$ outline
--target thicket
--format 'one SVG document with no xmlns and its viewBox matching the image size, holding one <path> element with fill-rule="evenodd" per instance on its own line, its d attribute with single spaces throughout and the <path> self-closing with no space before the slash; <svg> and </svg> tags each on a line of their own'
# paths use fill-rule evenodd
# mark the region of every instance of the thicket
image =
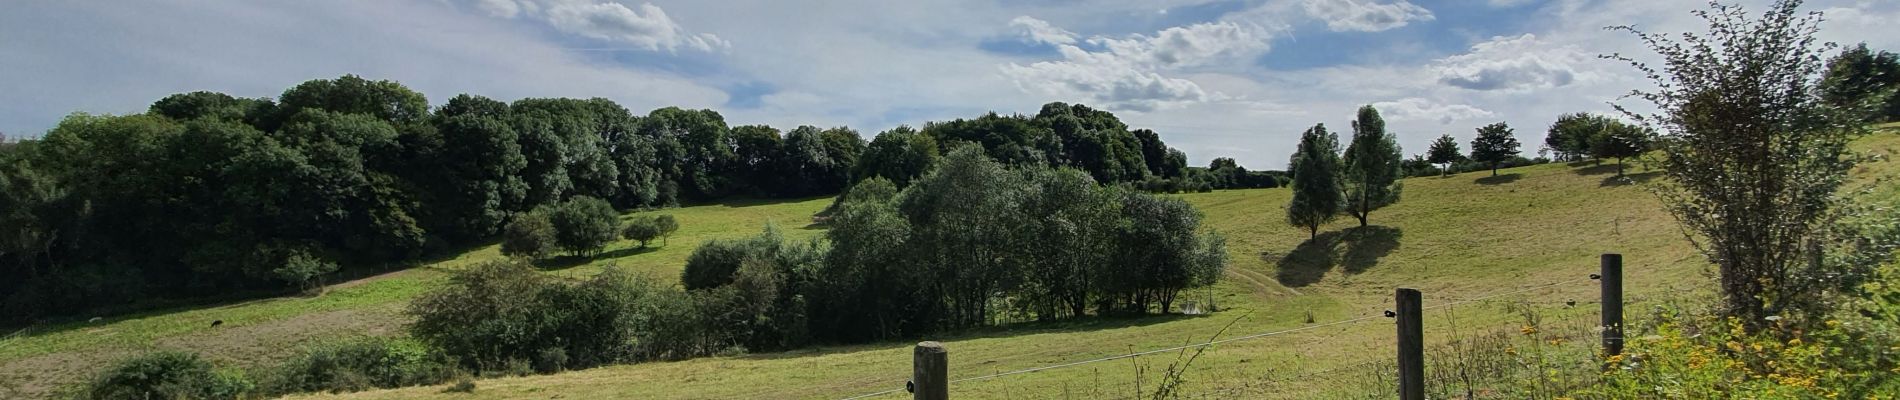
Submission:
<svg viewBox="0 0 1900 400">
<path fill-rule="evenodd" d="M 120 116 L 74 114 L 39 138 L 0 145 L 0 275 L 0 325 L 146 300 L 317 287 L 328 274 L 404 265 L 501 236 L 511 254 L 539 257 L 550 252 L 548 233 L 558 249 L 582 255 L 598 252 L 601 239 L 621 233 L 577 228 L 599 226 L 601 210 L 655 207 L 735 196 L 795 197 L 836 194 L 853 182 L 881 176 L 903 186 L 928 171 L 944 151 L 960 143 L 978 143 L 991 156 L 1009 165 L 1079 168 L 1102 184 L 1171 180 L 1184 191 L 1189 172 L 1184 154 L 1165 145 L 1154 131 L 1129 129 L 1112 114 L 1080 105 L 1050 103 L 1033 116 L 994 114 L 889 130 L 868 143 L 849 128 L 799 127 L 786 132 L 760 125 L 731 127 L 718 112 L 668 107 L 637 115 L 607 99 L 528 98 L 509 103 L 472 95 L 458 95 L 433 108 L 423 95 L 394 82 L 347 76 L 303 82 L 275 98 L 241 98 L 213 92 L 181 93 L 158 100 L 143 114 Z M 1212 172 L 1216 184 L 1245 174 L 1236 167 Z"/>
<path fill-rule="evenodd" d="M 83 397 L 98 400 L 197 399 L 235 399 L 252 390 L 256 385 L 236 371 L 216 368 L 209 362 L 191 353 L 163 351 L 131 357 L 101 372 L 85 389 Z"/>
</svg>

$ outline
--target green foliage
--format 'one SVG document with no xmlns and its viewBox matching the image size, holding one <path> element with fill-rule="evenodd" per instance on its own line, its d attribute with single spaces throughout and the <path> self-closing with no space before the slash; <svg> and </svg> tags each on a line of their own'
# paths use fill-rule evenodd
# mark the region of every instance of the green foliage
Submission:
<svg viewBox="0 0 1900 400">
<path fill-rule="evenodd" d="M 640 246 L 644 248 L 653 240 L 660 238 L 664 233 L 660 220 L 664 217 L 668 222 L 672 220 L 670 215 L 662 216 L 649 216 L 637 217 L 628 222 L 621 232 L 623 238 L 640 242 Z"/>
<path fill-rule="evenodd" d="M 1451 135 L 1445 134 L 1433 142 L 1428 151 L 1426 161 L 1432 164 L 1440 164 L 1444 174 L 1449 174 L 1451 164 L 1465 160 L 1457 142 Z"/>
<path fill-rule="evenodd" d="M 1821 226 L 1826 226 L 1837 201 L 1835 195 L 1853 161 L 1844 156 L 1847 142 L 1864 131 L 1861 114 L 1827 105 L 1816 89 L 1823 67 L 1820 54 L 1827 48 L 1813 43 L 1821 16 L 1799 12 L 1799 0 L 1781 0 L 1758 18 L 1751 18 L 1741 7 L 1717 3 L 1698 13 L 1708 21 L 1708 32 L 1677 35 L 1646 33 L 1627 26 L 1618 28 L 1643 38 L 1664 61 L 1665 69 L 1659 72 L 1643 63 L 1623 58 L 1655 79 L 1660 90 L 1633 92 L 1633 96 L 1654 103 L 1659 113 L 1633 116 L 1661 133 L 1663 184 L 1655 189 L 1694 243 L 1719 268 L 1726 315 L 1738 318 L 1751 333 L 1765 327 L 1767 316 L 1792 315 L 1795 309 L 1818 314 L 1826 308 L 1817 296 L 1828 270 L 1816 270 Z"/>
<path fill-rule="evenodd" d="M 588 256 L 599 253 L 618 234 L 619 214 L 608 202 L 597 198 L 579 196 L 549 207 L 544 211 L 553 230 L 554 241 L 557 246 L 573 255 Z"/>
<path fill-rule="evenodd" d="M 517 214 L 504 229 L 499 252 L 505 255 L 533 259 L 540 259 L 552 253 L 557 248 L 556 231 L 546 212 L 537 211 Z"/>
<path fill-rule="evenodd" d="M 651 308 L 663 290 L 637 276 L 610 269 L 578 284 L 568 284 L 540 274 L 524 263 L 513 262 L 489 262 L 453 274 L 447 284 L 416 299 L 407 311 L 416 319 L 408 328 L 413 337 L 448 354 L 468 370 L 513 372 L 517 365 L 540 363 L 544 370 L 587 367 L 637 358 L 635 346 L 647 328 L 670 322 L 654 320 Z M 566 362 L 556 363 L 551 349 L 560 349 Z"/>
<path fill-rule="evenodd" d="M 262 383 L 262 391 L 267 394 L 280 395 L 304 392 L 327 392 L 336 393 L 442 383 L 454 378 L 458 372 L 453 361 L 443 354 L 417 342 L 379 338 L 366 337 L 326 342 L 303 348 L 295 355 L 268 371 Z"/>
<path fill-rule="evenodd" d="M 1316 236 L 1319 226 L 1331 221 L 1344 206 L 1345 199 L 1340 180 L 1342 166 L 1338 154 L 1337 136 L 1326 131 L 1323 124 L 1319 124 L 1303 133 L 1301 141 L 1292 157 L 1289 172 L 1292 176 L 1291 188 L 1293 196 L 1286 210 L 1288 224 L 1309 230 L 1309 236 Z"/>
<path fill-rule="evenodd" d="M 852 179 L 858 181 L 879 177 L 890 180 L 899 187 L 906 186 L 909 182 L 932 168 L 940 157 L 938 143 L 932 136 L 919 133 L 908 126 L 901 126 L 878 134 L 869 144 L 857 163 L 853 166 Z"/>
<path fill-rule="evenodd" d="M 1354 135 L 1342 158 L 1342 181 L 1345 197 L 1344 211 L 1358 219 L 1361 226 L 1366 226 L 1370 212 L 1399 201 L 1402 193 L 1402 184 L 1397 180 L 1402 176 L 1401 165 L 1403 157 L 1395 135 L 1385 132 L 1385 124 L 1375 108 L 1367 104 L 1359 110 L 1357 120 L 1353 123 Z"/>
<path fill-rule="evenodd" d="M 1650 148 L 1653 141 L 1650 132 L 1641 127 L 1616 121 L 1610 121 L 1604 124 L 1603 129 L 1590 138 L 1590 156 L 1597 158 L 1618 158 L 1618 175 L 1622 176 L 1624 160 L 1628 158 L 1640 156 Z"/>
<path fill-rule="evenodd" d="M 1577 161 L 1587 157 L 1594 157 L 1592 149 L 1597 137 L 1617 121 L 1605 116 L 1582 112 L 1561 115 L 1549 128 L 1545 140 L 1545 148 L 1553 152 L 1557 161 Z"/>
<path fill-rule="evenodd" d="M 806 276 L 808 316 L 819 339 L 859 341 L 966 328 L 1029 318 L 1052 320 L 1104 313 L 1170 311 L 1175 296 L 1183 289 L 1211 284 L 1226 259 L 1217 236 L 1199 234 L 1199 214 L 1182 202 L 1100 185 L 1082 170 L 1029 168 L 1013 171 L 985 155 L 981 147 L 965 145 L 952 151 L 935 169 L 893 196 L 894 185 L 876 178 L 854 187 L 839 203 L 830 220 L 831 247 L 821 267 Z"/>
<path fill-rule="evenodd" d="M 1870 50 L 1864 43 L 1845 50 L 1828 61 L 1824 74 L 1818 85 L 1823 100 L 1832 106 L 1866 114 L 1867 122 L 1880 122 L 1900 120 L 1900 95 L 1896 95 L 1896 91 L 1900 91 L 1900 56 L 1890 52 Z"/>
<path fill-rule="evenodd" d="M 1900 367 L 1900 355 L 1895 349 L 1900 343 L 1894 322 L 1859 319 L 1824 321 L 1821 326 L 1803 330 L 1777 321 L 1768 327 L 1786 329 L 1783 334 L 1749 333 L 1740 320 L 1687 315 L 1677 312 L 1660 318 L 1654 332 L 1629 341 L 1624 355 L 1611 356 L 1600 384 L 1583 390 L 1586 397 L 1609 398 L 1872 398 L 1900 390 L 1900 379 L 1891 372 Z"/>
<path fill-rule="evenodd" d="M 312 255 L 307 250 L 294 248 L 288 250 L 282 257 L 282 266 L 272 270 L 278 278 L 292 284 L 308 289 L 313 285 L 320 285 L 318 280 L 320 276 L 336 271 L 338 267 L 336 264 Z"/>
<path fill-rule="evenodd" d="M 785 241 L 775 226 L 768 226 L 762 235 L 738 240 L 720 239 L 707 242 L 696 248 L 688 258 L 680 280 L 682 285 L 689 290 L 704 289 L 722 286 L 732 282 L 735 274 L 747 259 L 774 257 L 781 249 Z"/>
<path fill-rule="evenodd" d="M 208 362 L 191 353 L 164 351 L 145 354 L 127 359 L 101 372 L 87 388 L 84 397 L 90 399 L 108 400 L 183 399 L 237 399 L 253 389 L 254 385 L 239 373 L 217 370 Z"/>
<path fill-rule="evenodd" d="M 1495 176 L 1500 164 L 1518 155 L 1520 151 L 1520 144 L 1514 136 L 1514 132 L 1505 122 L 1497 122 L 1477 129 L 1477 135 L 1472 141 L 1470 158 L 1475 161 L 1490 164 L 1493 176 Z"/>
<path fill-rule="evenodd" d="M 467 239 L 487 237 L 496 233 L 510 212 L 530 209 L 526 203 L 529 186 L 519 175 L 527 166 L 516 132 L 503 117 L 476 112 L 451 114 L 447 111 L 463 108 L 481 109 L 481 104 L 501 105 L 501 103 L 479 97 L 464 95 L 451 99 L 438 114 L 434 125 L 442 143 L 428 159 L 429 168 L 422 171 L 435 171 L 441 175 L 423 181 L 430 185 L 433 203 L 429 209 L 433 215 L 431 229 L 454 238 Z"/>
<path fill-rule="evenodd" d="M 679 229 L 679 223 L 672 214 L 665 214 L 654 217 L 654 224 L 658 230 L 664 245 L 667 238 Z"/>
</svg>

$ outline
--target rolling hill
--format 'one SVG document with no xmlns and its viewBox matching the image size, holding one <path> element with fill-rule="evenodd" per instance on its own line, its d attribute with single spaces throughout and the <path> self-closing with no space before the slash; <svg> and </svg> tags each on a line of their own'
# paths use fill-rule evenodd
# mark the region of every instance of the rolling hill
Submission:
<svg viewBox="0 0 1900 400">
<path fill-rule="evenodd" d="M 1227 235 L 1230 263 L 1221 283 L 1183 297 L 1219 308 L 1212 314 L 1089 319 L 1055 324 L 1024 324 L 921 339 L 944 341 L 950 350 L 950 379 L 1092 359 L 1207 340 L 1294 329 L 1298 331 L 1221 344 L 1201 355 L 1186 371 L 1184 391 L 1221 397 L 1298 398 L 1338 394 L 1335 385 L 1312 374 L 1391 358 L 1392 327 L 1379 313 L 1390 307 L 1393 287 L 1422 289 L 1427 311 L 1427 342 L 1442 343 L 1454 335 L 1517 329 L 1527 308 L 1549 321 L 1595 318 L 1592 306 L 1567 306 L 1596 300 L 1597 286 L 1583 277 L 1595 271 L 1598 253 L 1625 254 L 1629 298 L 1638 301 L 1696 295 L 1712 289 L 1705 262 L 1640 183 L 1658 174 L 1633 165 L 1628 179 L 1616 178 L 1614 165 L 1548 164 L 1503 170 L 1494 177 L 1485 172 L 1404 180 L 1404 201 L 1372 214 L 1368 228 L 1345 218 L 1313 237 L 1282 222 L 1287 189 L 1238 190 L 1180 195 L 1206 214 L 1206 225 Z M 500 255 L 493 245 L 412 268 L 335 284 L 323 296 L 277 298 L 157 311 L 36 327 L 0 342 L 0 396 L 38 397 L 83 379 L 109 361 L 152 348 L 193 350 L 231 366 L 265 365 L 288 355 L 296 346 L 351 335 L 401 336 L 405 302 L 440 281 L 447 271 Z M 440 386 L 315 396 L 358 398 L 837 398 L 901 387 L 909 372 L 911 342 L 892 342 L 597 368 L 551 375 L 478 380 L 475 393 L 443 393 Z M 808 217 L 830 203 L 821 198 L 786 202 L 731 202 L 657 211 L 677 216 L 682 226 L 667 246 L 642 250 L 620 241 L 594 260 L 557 260 L 546 267 L 549 273 L 582 277 L 608 264 L 673 279 L 696 244 L 710 239 L 751 235 L 773 222 L 794 238 L 821 236 Z M 1170 353 L 953 384 L 955 398 L 1123 397 L 1150 390 L 1178 354 Z M 1900 171 L 1891 157 L 1900 151 L 1900 135 L 1882 134 L 1856 142 L 1856 150 L 1879 156 L 1858 166 L 1849 187 L 1873 187 L 1879 196 L 1900 196 L 1891 181 Z"/>
</svg>

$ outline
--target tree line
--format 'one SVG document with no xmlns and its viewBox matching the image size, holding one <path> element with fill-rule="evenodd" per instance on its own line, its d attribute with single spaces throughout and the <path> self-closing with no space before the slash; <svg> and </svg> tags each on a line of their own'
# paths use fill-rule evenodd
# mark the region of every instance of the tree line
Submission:
<svg viewBox="0 0 1900 400">
<path fill-rule="evenodd" d="M 172 298 L 314 286 L 336 272 L 400 266 L 492 239 L 518 218 L 585 196 L 618 211 L 716 200 L 732 196 L 795 197 L 834 195 L 855 182 L 879 176 L 902 188 L 936 164 L 943 153 L 961 143 L 974 143 L 1004 165 L 1073 167 L 1098 182 L 1167 192 L 1266 184 L 1254 173 L 1221 163 L 1204 173 L 1185 165 L 1186 155 L 1165 145 L 1153 130 L 1129 129 L 1112 114 L 1078 104 L 1050 103 L 1034 116 L 997 114 L 890 129 L 867 142 L 851 129 L 802 126 L 786 131 L 761 125 L 730 127 L 718 112 L 665 107 L 639 116 L 607 99 L 531 98 L 508 102 L 464 94 L 431 108 L 424 96 L 397 83 L 346 76 L 297 84 L 275 99 L 238 97 L 212 92 L 181 93 L 156 100 L 145 113 L 124 116 L 73 114 L 40 138 L 0 143 L 0 275 L 0 298 L 10 323 L 152 298 Z"/>
</svg>

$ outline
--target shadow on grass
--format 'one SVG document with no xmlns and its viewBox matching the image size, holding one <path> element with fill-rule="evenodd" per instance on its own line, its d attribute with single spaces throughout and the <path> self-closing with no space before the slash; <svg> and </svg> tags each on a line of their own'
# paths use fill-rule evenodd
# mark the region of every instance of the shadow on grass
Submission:
<svg viewBox="0 0 1900 400">
<path fill-rule="evenodd" d="M 817 345 L 800 349 L 787 350 L 778 352 L 746 354 L 737 358 L 752 360 L 775 360 L 910 347 L 921 340 L 942 341 L 958 341 L 979 339 L 1004 338 L 1042 334 L 1060 334 L 1144 326 L 1197 318 L 1220 317 L 1221 313 L 1192 315 L 1182 314 L 1161 314 L 1094 316 L 1070 320 L 1041 322 L 1027 322 L 976 328 L 954 332 L 893 339 L 861 344 Z"/>
<path fill-rule="evenodd" d="M 1613 174 L 1617 172 L 1617 165 L 1613 163 L 1607 163 L 1605 164 L 1597 165 L 1581 168 L 1572 169 L 1572 172 L 1579 175 L 1592 175 Z"/>
<path fill-rule="evenodd" d="M 588 264 L 594 261 L 615 259 L 658 251 L 663 246 L 649 246 L 647 247 L 629 247 L 605 252 L 592 256 L 579 256 L 567 255 L 536 261 L 535 266 L 544 270 L 560 270 Z"/>
<path fill-rule="evenodd" d="M 1376 225 L 1322 233 L 1298 246 L 1277 260 L 1272 260 L 1273 254 L 1262 253 L 1263 260 L 1276 262 L 1278 272 L 1276 277 L 1282 285 L 1290 287 L 1304 287 L 1317 282 L 1329 271 L 1338 266 L 1346 273 L 1356 274 L 1376 266 L 1379 260 L 1399 248 L 1403 232 L 1397 228 Z"/>
<path fill-rule="evenodd" d="M 1650 171 L 1641 173 L 1627 174 L 1620 176 L 1614 176 L 1605 177 L 1600 184 L 1600 187 L 1611 187 L 1632 185 L 1645 183 L 1661 175 L 1661 171 Z"/>
<path fill-rule="evenodd" d="M 1518 173 L 1509 173 L 1500 175 L 1480 177 L 1473 182 L 1484 185 L 1496 185 L 1514 182 L 1522 178 L 1522 174 Z"/>
<path fill-rule="evenodd" d="M 695 202 L 681 205 L 683 207 L 699 206 L 708 205 L 715 205 L 732 208 L 741 208 L 803 202 L 815 200 L 835 197 L 835 195 L 824 195 L 820 196 L 816 196 L 792 198 L 774 198 L 740 197 L 729 198 L 706 202 Z"/>
</svg>

